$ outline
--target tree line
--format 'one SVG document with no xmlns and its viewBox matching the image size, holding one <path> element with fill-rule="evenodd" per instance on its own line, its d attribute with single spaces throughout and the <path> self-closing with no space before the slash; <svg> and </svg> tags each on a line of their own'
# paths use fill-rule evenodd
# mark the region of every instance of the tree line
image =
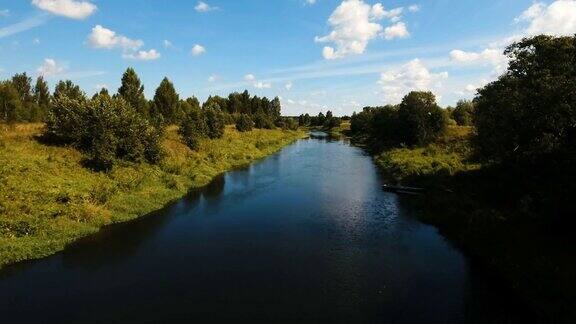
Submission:
<svg viewBox="0 0 576 324">
<path fill-rule="evenodd" d="M 341 125 L 342 118 L 337 117 L 333 115 L 332 111 L 328 110 L 325 114 L 321 112 L 316 116 L 311 116 L 307 113 L 305 114 L 301 114 L 298 118 L 298 122 L 300 126 L 305 127 L 320 127 L 328 130 L 332 129 Z"/>
<path fill-rule="evenodd" d="M 87 162 L 93 167 L 106 170 L 111 168 L 116 160 L 156 163 L 160 161 L 163 155 L 161 141 L 165 126 L 172 124 L 179 125 L 179 133 L 187 145 L 194 150 L 198 149 L 200 140 L 204 138 L 222 138 L 226 124 L 235 124 L 238 131 L 243 132 L 257 128 L 272 129 L 278 127 L 285 129 L 295 129 L 299 126 L 295 119 L 281 117 L 281 105 L 278 97 L 271 100 L 265 97 L 251 96 L 248 91 L 231 93 L 228 97 L 210 96 L 202 105 L 196 97 L 182 99 L 169 79 L 164 78 L 156 90 L 152 101 L 145 98 L 143 85 L 134 69 L 128 68 L 123 74 L 120 87 L 116 93 L 112 95 L 105 88 L 90 98 L 79 87 L 69 80 L 57 82 L 52 95 L 45 80 L 40 75 L 33 87 L 32 79 L 24 73 L 15 75 L 10 79 L 0 83 L 0 122 L 11 124 L 21 122 L 45 122 L 46 126 L 42 138 L 46 142 L 59 145 L 72 145 L 87 154 Z"/>
<path fill-rule="evenodd" d="M 442 109 L 438 106 L 431 92 L 412 92 L 405 96 L 400 104 L 381 107 L 367 107 L 351 118 L 351 132 L 357 137 L 365 140 L 376 150 L 404 145 L 411 146 L 422 146 L 433 142 L 443 135 L 449 122 L 475 127 L 471 144 L 477 159 L 490 168 L 497 169 L 500 175 L 515 174 L 514 180 L 509 181 L 506 191 L 514 191 L 524 207 L 568 220 L 565 216 L 574 214 L 576 210 L 571 198 L 576 191 L 576 110 L 576 37 L 557 37 L 540 35 L 516 42 L 507 47 L 504 53 L 510 60 L 508 69 L 496 80 L 479 89 L 473 101 L 461 100 L 454 108 Z"/>
</svg>

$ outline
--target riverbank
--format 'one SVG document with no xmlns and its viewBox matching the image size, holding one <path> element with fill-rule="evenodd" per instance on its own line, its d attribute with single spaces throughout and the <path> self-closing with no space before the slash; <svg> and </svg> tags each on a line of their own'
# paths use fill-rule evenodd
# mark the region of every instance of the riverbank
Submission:
<svg viewBox="0 0 576 324">
<path fill-rule="evenodd" d="M 573 252 L 566 248 L 574 245 L 574 239 L 541 221 L 542 217 L 523 207 L 529 197 L 526 193 L 531 181 L 522 170 L 513 170 L 480 164 L 473 159 L 470 141 L 472 129 L 463 127 L 450 127 L 446 135 L 437 142 L 421 148 L 398 148 L 385 151 L 375 157 L 376 162 L 391 182 L 427 188 L 427 193 L 418 199 L 411 196 L 409 205 L 420 209 L 421 220 L 436 226 L 448 239 L 461 247 L 498 277 L 539 314 L 544 321 L 562 322 L 576 318 L 576 264 L 573 259 Z"/>
<path fill-rule="evenodd" d="M 109 173 L 93 172 L 81 165 L 83 155 L 75 149 L 42 145 L 34 139 L 42 130 L 42 124 L 20 124 L 6 130 L 4 126 L 0 132 L 0 267 L 20 261 L 44 257 L 64 249 L 66 245 L 82 237 L 96 232 L 105 225 L 131 220 L 161 208 L 168 203 L 185 195 L 189 189 L 204 186 L 217 175 L 231 169 L 245 165 L 276 152 L 286 145 L 305 136 L 304 131 L 261 130 L 239 133 L 232 127 L 227 127 L 224 138 L 213 140 L 203 140 L 197 152 L 189 150 L 180 140 L 176 127 L 168 127 L 164 144 L 167 155 L 159 166 L 121 162 Z"/>
</svg>

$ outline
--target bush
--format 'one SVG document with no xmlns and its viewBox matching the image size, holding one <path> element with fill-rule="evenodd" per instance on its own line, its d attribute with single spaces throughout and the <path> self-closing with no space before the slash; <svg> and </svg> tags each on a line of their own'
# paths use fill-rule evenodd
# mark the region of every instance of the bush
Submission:
<svg viewBox="0 0 576 324">
<path fill-rule="evenodd" d="M 241 132 L 251 131 L 253 128 L 254 123 L 250 117 L 246 114 L 241 114 L 238 118 L 236 122 L 236 129 Z"/>
<path fill-rule="evenodd" d="M 94 99 L 84 102 L 63 96 L 56 99 L 48 117 L 44 137 L 49 141 L 59 144 L 69 144 L 86 153 L 89 158 L 89 165 L 99 170 L 108 170 L 112 168 L 115 160 L 120 159 L 128 161 L 158 163 L 162 157 L 161 138 L 162 130 L 153 127 L 133 108 L 123 98 L 113 98 L 103 95 L 98 95 Z"/>
<path fill-rule="evenodd" d="M 180 125 L 179 132 L 184 142 L 190 149 L 195 150 L 199 149 L 200 139 L 207 137 L 207 126 L 205 117 L 200 109 L 193 109 L 184 117 Z"/>
<path fill-rule="evenodd" d="M 271 117 L 265 114 L 261 113 L 254 115 L 254 119 L 255 127 L 261 129 L 274 129 L 275 127 L 274 123 Z"/>
<path fill-rule="evenodd" d="M 207 108 L 204 112 L 207 128 L 207 136 L 211 139 L 215 139 L 223 137 L 225 126 L 225 122 L 224 117 L 221 111 L 217 109 L 213 108 Z"/>
</svg>

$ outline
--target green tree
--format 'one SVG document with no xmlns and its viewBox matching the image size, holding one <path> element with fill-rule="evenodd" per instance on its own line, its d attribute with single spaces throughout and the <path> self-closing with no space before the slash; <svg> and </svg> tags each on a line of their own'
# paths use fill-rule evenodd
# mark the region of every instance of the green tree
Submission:
<svg viewBox="0 0 576 324">
<path fill-rule="evenodd" d="M 466 100 L 459 100 L 455 108 L 451 111 L 451 115 L 454 120 L 460 126 L 468 126 L 472 125 L 474 110 L 474 105 L 472 101 Z"/>
<path fill-rule="evenodd" d="M 424 145 L 430 143 L 442 135 L 446 128 L 447 122 L 446 117 L 441 108 L 437 105 L 435 97 L 431 92 L 425 92 L 413 91 L 404 97 L 399 107 L 398 114 L 398 118 L 400 129 L 401 141 L 409 145 Z"/>
<path fill-rule="evenodd" d="M 176 91 L 173 84 L 165 77 L 161 82 L 159 86 L 156 90 L 154 98 L 154 105 L 155 113 L 162 116 L 162 117 L 166 123 L 177 123 L 181 116 L 180 109 L 179 110 L 180 104 L 179 96 Z"/>
<path fill-rule="evenodd" d="M 202 110 L 194 106 L 184 117 L 181 123 L 179 128 L 179 132 L 185 144 L 192 150 L 198 150 L 200 144 L 200 140 L 206 137 L 208 132 L 208 128 L 205 117 Z"/>
<path fill-rule="evenodd" d="M 204 111 L 205 119 L 206 117 L 207 131 L 207 136 L 212 139 L 220 138 L 223 136 L 225 128 L 225 124 L 223 115 L 221 111 L 213 108 L 209 108 Z"/>
<path fill-rule="evenodd" d="M 254 123 L 248 114 L 241 114 L 239 118 L 237 119 L 236 124 L 236 129 L 241 132 L 251 131 L 253 129 Z"/>
<path fill-rule="evenodd" d="M 8 123 L 12 123 L 20 121 L 22 117 L 23 110 L 22 103 L 20 99 L 20 95 L 18 91 L 10 81 L 0 82 L 0 120 Z"/>
<path fill-rule="evenodd" d="M 65 81 L 59 81 L 55 88 L 54 95 L 53 95 L 55 99 L 61 99 L 62 97 L 66 97 L 72 100 L 83 101 L 87 101 L 85 93 L 81 90 L 79 86 L 74 84 L 71 80 L 67 80 Z"/>
<path fill-rule="evenodd" d="M 144 95 L 144 87 L 141 82 L 137 74 L 134 69 L 130 67 L 124 73 L 121 80 L 121 85 L 118 90 L 118 94 L 125 100 L 138 112 L 143 116 L 147 118 L 149 117 L 149 110 L 148 103 Z"/>
<path fill-rule="evenodd" d="M 498 161 L 523 162 L 534 161 L 553 153 L 576 152 L 576 37 L 535 36 L 510 45 L 504 53 L 511 59 L 507 72 L 497 80 L 480 89 L 474 101 L 476 106 L 475 123 L 477 129 L 476 144 L 479 152 L 487 159 Z"/>
<path fill-rule="evenodd" d="M 50 108 L 51 100 L 50 95 L 49 88 L 47 83 L 41 75 L 36 80 L 33 92 L 33 100 L 37 109 L 37 110 L 33 115 L 31 119 L 34 121 L 41 121 L 45 119 Z"/>
</svg>

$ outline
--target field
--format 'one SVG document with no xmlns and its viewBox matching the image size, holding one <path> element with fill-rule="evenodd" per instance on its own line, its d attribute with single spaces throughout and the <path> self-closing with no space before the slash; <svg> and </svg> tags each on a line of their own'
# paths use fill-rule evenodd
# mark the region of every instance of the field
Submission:
<svg viewBox="0 0 576 324">
<path fill-rule="evenodd" d="M 43 145 L 34 139 L 42 130 L 43 124 L 21 124 L 9 127 L 0 124 L 0 267 L 15 262 L 47 256 L 63 249 L 70 243 L 84 236 L 97 232 L 102 226 L 133 219 L 153 211 L 182 196 L 191 188 L 206 185 L 215 176 L 227 170 L 242 166 L 273 153 L 304 135 L 303 131 L 262 130 L 240 133 L 228 126 L 224 137 L 216 140 L 203 140 L 198 152 L 191 151 L 180 141 L 176 127 L 169 127 L 164 142 L 167 155 L 160 165 L 121 163 L 108 173 L 93 172 L 81 165 L 83 155 L 75 149 Z"/>
</svg>

